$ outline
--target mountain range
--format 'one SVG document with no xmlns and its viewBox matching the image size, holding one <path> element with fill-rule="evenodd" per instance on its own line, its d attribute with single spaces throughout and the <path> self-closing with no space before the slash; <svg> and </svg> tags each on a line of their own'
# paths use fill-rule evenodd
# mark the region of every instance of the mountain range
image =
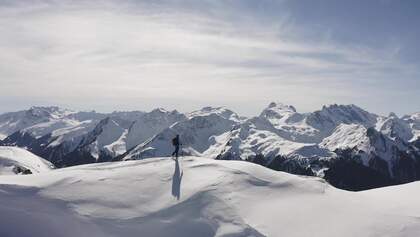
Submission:
<svg viewBox="0 0 420 237">
<path fill-rule="evenodd" d="M 244 160 L 259 164 L 275 170 L 296 174 L 322 177 L 336 187 L 351 190 L 361 190 L 420 180 L 420 112 L 399 117 L 393 113 L 383 116 L 371 113 L 355 105 L 329 105 L 311 113 L 299 113 L 295 107 L 278 103 L 271 103 L 257 116 L 246 118 L 224 107 L 207 107 L 188 113 L 181 113 L 175 110 L 170 111 L 160 108 L 148 112 L 140 111 L 100 113 L 94 111 L 86 112 L 73 111 L 56 107 L 33 107 L 27 110 L 0 114 L 0 145 L 22 147 L 50 162 L 59 168 L 76 165 L 109 161 L 130 160 L 169 156 L 173 150 L 171 139 L 178 133 L 182 139 L 181 155 L 186 156 L 199 156 L 222 160 Z"/>
</svg>

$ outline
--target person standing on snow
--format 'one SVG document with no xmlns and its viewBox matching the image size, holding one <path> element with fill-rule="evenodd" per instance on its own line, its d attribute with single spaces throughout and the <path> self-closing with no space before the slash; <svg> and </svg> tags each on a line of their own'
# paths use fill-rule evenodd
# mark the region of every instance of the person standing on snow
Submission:
<svg viewBox="0 0 420 237">
<path fill-rule="evenodd" d="M 172 156 L 174 156 L 174 154 L 177 160 L 178 158 L 179 149 L 180 145 L 179 137 L 178 133 L 172 140 L 172 144 L 175 148 L 174 153 L 173 151 Z"/>
</svg>

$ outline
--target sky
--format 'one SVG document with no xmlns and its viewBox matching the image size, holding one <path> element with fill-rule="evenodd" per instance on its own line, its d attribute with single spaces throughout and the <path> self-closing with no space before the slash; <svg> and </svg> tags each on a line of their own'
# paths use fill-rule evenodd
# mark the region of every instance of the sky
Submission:
<svg viewBox="0 0 420 237">
<path fill-rule="evenodd" d="M 48 0 L 0 0 L 0 112 L 14 111 L 36 105 L 55 105 L 78 110 L 94 110 L 104 112 L 119 110 L 150 110 L 157 107 L 190 111 L 206 106 L 225 106 L 245 116 L 257 115 L 272 101 L 293 105 L 301 112 L 316 111 L 326 104 L 355 104 L 371 112 L 386 115 L 392 111 L 402 115 L 420 111 L 420 7 L 420 0 L 354 0 L 350 1 L 314 0 L 155 0 L 151 1 L 129 0 L 84 1 Z"/>
</svg>

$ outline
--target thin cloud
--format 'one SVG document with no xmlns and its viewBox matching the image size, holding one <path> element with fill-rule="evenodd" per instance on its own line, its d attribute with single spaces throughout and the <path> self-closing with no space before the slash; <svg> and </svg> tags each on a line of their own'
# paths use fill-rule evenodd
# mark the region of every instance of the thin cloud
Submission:
<svg viewBox="0 0 420 237">
<path fill-rule="evenodd" d="M 93 99 L 106 101 L 110 105 L 102 107 L 108 110 L 123 108 L 146 108 L 156 106 L 180 107 L 185 110 L 190 110 L 200 104 L 227 104 L 248 115 L 254 114 L 271 100 L 280 100 L 292 103 L 306 110 L 318 108 L 322 103 L 343 102 L 353 103 L 352 99 L 366 97 L 359 95 L 363 88 L 370 88 L 371 96 L 380 95 L 381 88 L 374 88 L 377 84 L 388 83 L 389 78 L 402 75 L 408 78 L 407 73 L 415 77 L 418 73 L 415 67 L 401 63 L 396 56 L 395 50 L 380 50 L 361 45 L 345 45 L 323 38 L 316 42 L 298 36 L 302 30 L 293 21 L 288 9 L 279 9 L 278 16 L 251 15 L 250 6 L 221 1 L 217 3 L 206 1 L 200 4 L 182 1 L 164 1 L 157 3 L 145 1 L 121 1 L 94 2 L 32 1 L 25 4 L 6 3 L 0 7 L 1 52 L 0 81 L 3 85 L 0 89 L 1 96 L 20 97 L 30 97 L 76 107 L 93 106 L 99 103 L 84 103 Z M 248 108 L 241 104 L 252 99 Z M 313 96 L 309 101 L 307 95 Z"/>
</svg>

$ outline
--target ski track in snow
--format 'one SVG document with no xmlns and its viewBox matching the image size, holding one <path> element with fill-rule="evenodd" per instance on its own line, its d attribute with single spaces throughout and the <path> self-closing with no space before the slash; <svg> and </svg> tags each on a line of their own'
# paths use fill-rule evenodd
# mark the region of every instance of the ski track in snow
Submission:
<svg viewBox="0 0 420 237">
<path fill-rule="evenodd" d="M 420 182 L 360 192 L 349 192 L 334 188 L 319 178 L 297 176 L 281 172 L 276 172 L 251 163 L 239 161 L 221 161 L 196 157 L 182 157 L 178 161 L 170 158 L 156 158 L 139 161 L 130 161 L 83 165 L 24 176 L 0 176 L 0 236 L 145 236 L 149 237 L 220 236 L 382 236 L 420 236 L 420 205 L 417 200 Z"/>
</svg>

